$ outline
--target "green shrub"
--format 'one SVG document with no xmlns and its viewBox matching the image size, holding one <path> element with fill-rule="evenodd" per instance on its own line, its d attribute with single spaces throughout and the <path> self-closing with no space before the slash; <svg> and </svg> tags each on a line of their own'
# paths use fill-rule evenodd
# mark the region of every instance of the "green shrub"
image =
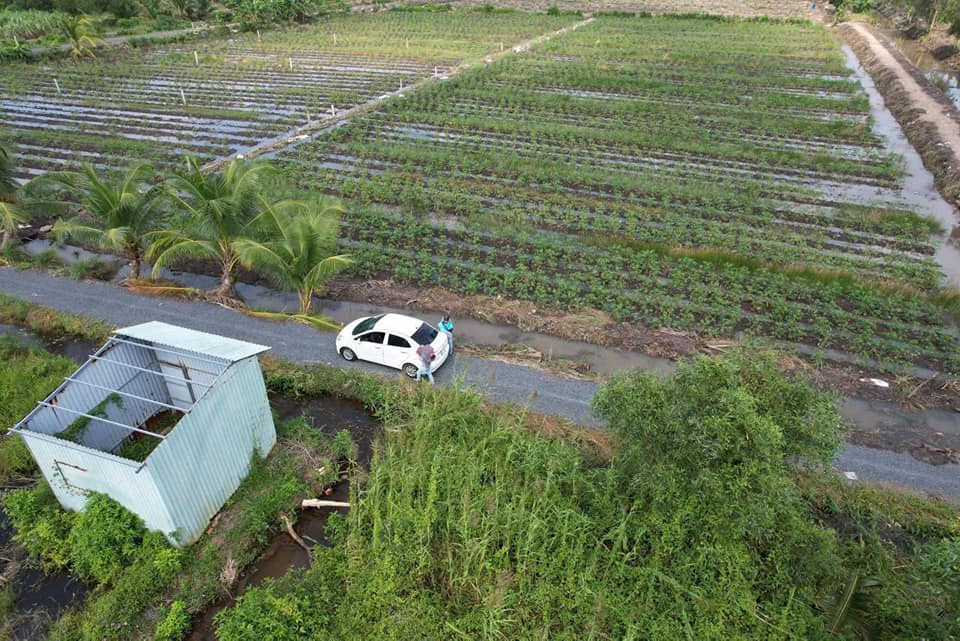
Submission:
<svg viewBox="0 0 960 641">
<path fill-rule="evenodd" d="M 142 543 L 130 556 L 128 562 L 109 590 L 98 592 L 85 607 L 83 615 L 75 621 L 60 621 L 55 629 L 62 639 L 72 632 L 79 641 L 117 641 L 134 637 L 144 625 L 143 609 L 159 599 L 181 566 L 183 554 L 180 550 L 172 549 L 160 533 L 149 532 L 144 535 Z"/>
<path fill-rule="evenodd" d="M 214 619 L 217 638 L 221 641 L 261 641 L 265 639 L 284 641 L 298 641 L 305 638 L 319 639 L 338 638 L 325 633 L 331 622 L 332 615 L 340 601 L 345 560 L 342 551 L 318 547 L 314 553 L 314 564 L 309 572 L 291 572 L 277 580 L 269 580 L 259 586 L 249 588 L 237 601 L 233 607 L 220 612 Z"/>
<path fill-rule="evenodd" d="M 68 275 L 72 278 L 78 280 L 84 280 L 91 279 L 105 281 L 111 281 L 119 271 L 120 265 L 117 261 L 102 261 L 96 258 L 79 261 L 71 265 L 68 269 Z"/>
<path fill-rule="evenodd" d="M 154 637 L 155 641 L 180 641 L 189 629 L 191 624 L 191 617 L 184 603 L 179 600 L 175 600 L 161 617 L 157 625 Z"/>
<path fill-rule="evenodd" d="M 14 538 L 20 544 L 34 557 L 42 561 L 46 568 L 65 568 L 71 561 L 71 551 L 68 538 L 72 526 L 74 515 L 63 511 L 48 485 L 41 483 L 30 489 L 13 490 L 4 495 L 2 500 L 4 509 L 16 531 Z"/>
<path fill-rule="evenodd" d="M 321 629 L 327 622 L 327 614 L 317 609 L 308 596 L 292 593 L 278 594 L 272 581 L 263 585 L 249 589 L 237 602 L 228 615 L 221 611 L 215 618 L 217 637 L 221 641 L 261 641 L 266 638 L 275 641 L 299 641 L 315 630 Z"/>
<path fill-rule="evenodd" d="M 80 576 L 92 578 L 101 583 L 109 583 L 116 579 L 138 552 L 144 533 L 142 521 L 114 500 L 103 494 L 91 494 L 83 511 L 76 515 L 67 543 L 70 549 L 71 567 Z"/>
<path fill-rule="evenodd" d="M 348 430 L 339 430 L 336 434 L 333 441 L 333 453 L 335 458 L 339 461 L 345 461 L 350 460 L 355 457 L 356 446 Z"/>
</svg>

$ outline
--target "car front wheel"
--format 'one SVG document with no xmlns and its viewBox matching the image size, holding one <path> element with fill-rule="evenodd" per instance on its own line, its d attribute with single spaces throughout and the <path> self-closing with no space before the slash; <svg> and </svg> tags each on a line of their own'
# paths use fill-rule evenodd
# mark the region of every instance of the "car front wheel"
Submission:
<svg viewBox="0 0 960 641">
<path fill-rule="evenodd" d="M 410 378 L 415 378 L 419 368 L 415 365 L 407 363 L 402 367 L 404 374 Z"/>
<path fill-rule="evenodd" d="M 348 361 L 353 361 L 357 359 L 357 357 L 354 351 L 347 347 L 343 347 L 340 351 L 341 356 Z"/>
</svg>

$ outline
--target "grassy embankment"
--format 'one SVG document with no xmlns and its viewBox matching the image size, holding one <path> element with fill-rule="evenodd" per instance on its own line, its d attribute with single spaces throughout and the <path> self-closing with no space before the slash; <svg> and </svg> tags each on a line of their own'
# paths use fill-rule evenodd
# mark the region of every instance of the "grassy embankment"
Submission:
<svg viewBox="0 0 960 641">
<path fill-rule="evenodd" d="M 787 381 L 762 356 L 690 362 L 665 383 L 643 376 L 620 378 L 603 389 L 596 404 L 615 438 L 613 453 L 586 448 L 564 435 L 549 440 L 529 429 L 531 421 L 522 411 L 493 411 L 472 392 L 386 384 L 367 376 L 273 362 L 264 364 L 268 385 L 273 392 L 303 396 L 334 393 L 361 399 L 379 412 L 386 429 L 365 479 L 354 484 L 350 516 L 330 521 L 333 546 L 314 549 L 313 566 L 251 590 L 217 619 L 220 639 L 353 638 L 723 638 L 764 639 L 859 638 L 863 630 L 885 639 L 950 638 L 959 634 L 957 569 L 960 565 L 960 516 L 954 506 L 885 489 L 846 485 L 817 465 L 829 459 L 839 442 L 838 419 L 830 400 L 800 381 Z M 286 442 L 253 471 L 210 534 L 185 553 L 164 552 L 161 563 L 138 558 L 149 546 L 142 542 L 119 574 L 55 626 L 54 638 L 149 638 L 155 627 L 163 638 L 180 638 L 189 618 L 222 593 L 220 577 L 254 559 L 258 544 L 308 489 L 292 453 L 316 434 L 293 426 L 284 435 Z M 64 328 L 70 319 L 0 298 L 0 317 Z"/>
</svg>

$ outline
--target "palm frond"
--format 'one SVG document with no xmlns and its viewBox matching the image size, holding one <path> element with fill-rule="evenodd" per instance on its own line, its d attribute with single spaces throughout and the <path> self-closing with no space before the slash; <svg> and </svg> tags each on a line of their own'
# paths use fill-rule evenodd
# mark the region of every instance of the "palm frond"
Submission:
<svg viewBox="0 0 960 641">
<path fill-rule="evenodd" d="M 179 259 L 188 258 L 208 258 L 217 259 L 220 255 L 218 248 L 207 241 L 182 238 L 178 240 L 171 240 L 165 243 L 161 240 L 151 245 L 147 256 L 153 260 L 153 275 L 156 276 L 162 268 Z"/>
<path fill-rule="evenodd" d="M 342 324 L 326 317 L 303 314 L 291 314 L 276 312 L 267 312 L 248 310 L 244 310 L 249 316 L 271 320 L 284 321 L 294 321 L 303 323 L 322 331 L 337 331 L 342 328 Z"/>
</svg>

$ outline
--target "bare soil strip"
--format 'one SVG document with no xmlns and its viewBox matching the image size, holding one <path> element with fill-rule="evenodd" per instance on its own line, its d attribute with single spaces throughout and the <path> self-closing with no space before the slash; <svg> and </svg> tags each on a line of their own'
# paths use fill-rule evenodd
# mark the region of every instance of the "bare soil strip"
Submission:
<svg viewBox="0 0 960 641">
<path fill-rule="evenodd" d="M 352 108 L 338 113 L 334 116 L 290 131 L 276 139 L 265 141 L 249 149 L 243 151 L 243 156 L 247 158 L 259 156 L 279 150 L 316 132 L 375 109 L 386 100 L 418 89 L 430 83 L 451 78 L 482 62 L 487 64 L 502 57 L 521 52 L 552 38 L 580 28 L 592 22 L 595 19 L 591 17 L 574 24 L 517 44 L 500 52 L 489 54 L 480 61 L 474 60 L 461 63 L 449 70 L 445 75 L 428 77 L 397 91 L 374 98 Z M 231 157 L 224 157 L 206 164 L 201 168 L 206 172 L 214 172 L 230 161 Z"/>
<path fill-rule="evenodd" d="M 943 196 L 956 206 L 960 201 L 960 115 L 952 104 L 897 51 L 868 25 L 860 23 L 846 23 L 840 27 L 840 33 L 854 51 L 884 97 L 884 101 L 899 123 L 910 141 L 920 153 L 927 168 L 934 174 L 937 186 Z"/>
</svg>

